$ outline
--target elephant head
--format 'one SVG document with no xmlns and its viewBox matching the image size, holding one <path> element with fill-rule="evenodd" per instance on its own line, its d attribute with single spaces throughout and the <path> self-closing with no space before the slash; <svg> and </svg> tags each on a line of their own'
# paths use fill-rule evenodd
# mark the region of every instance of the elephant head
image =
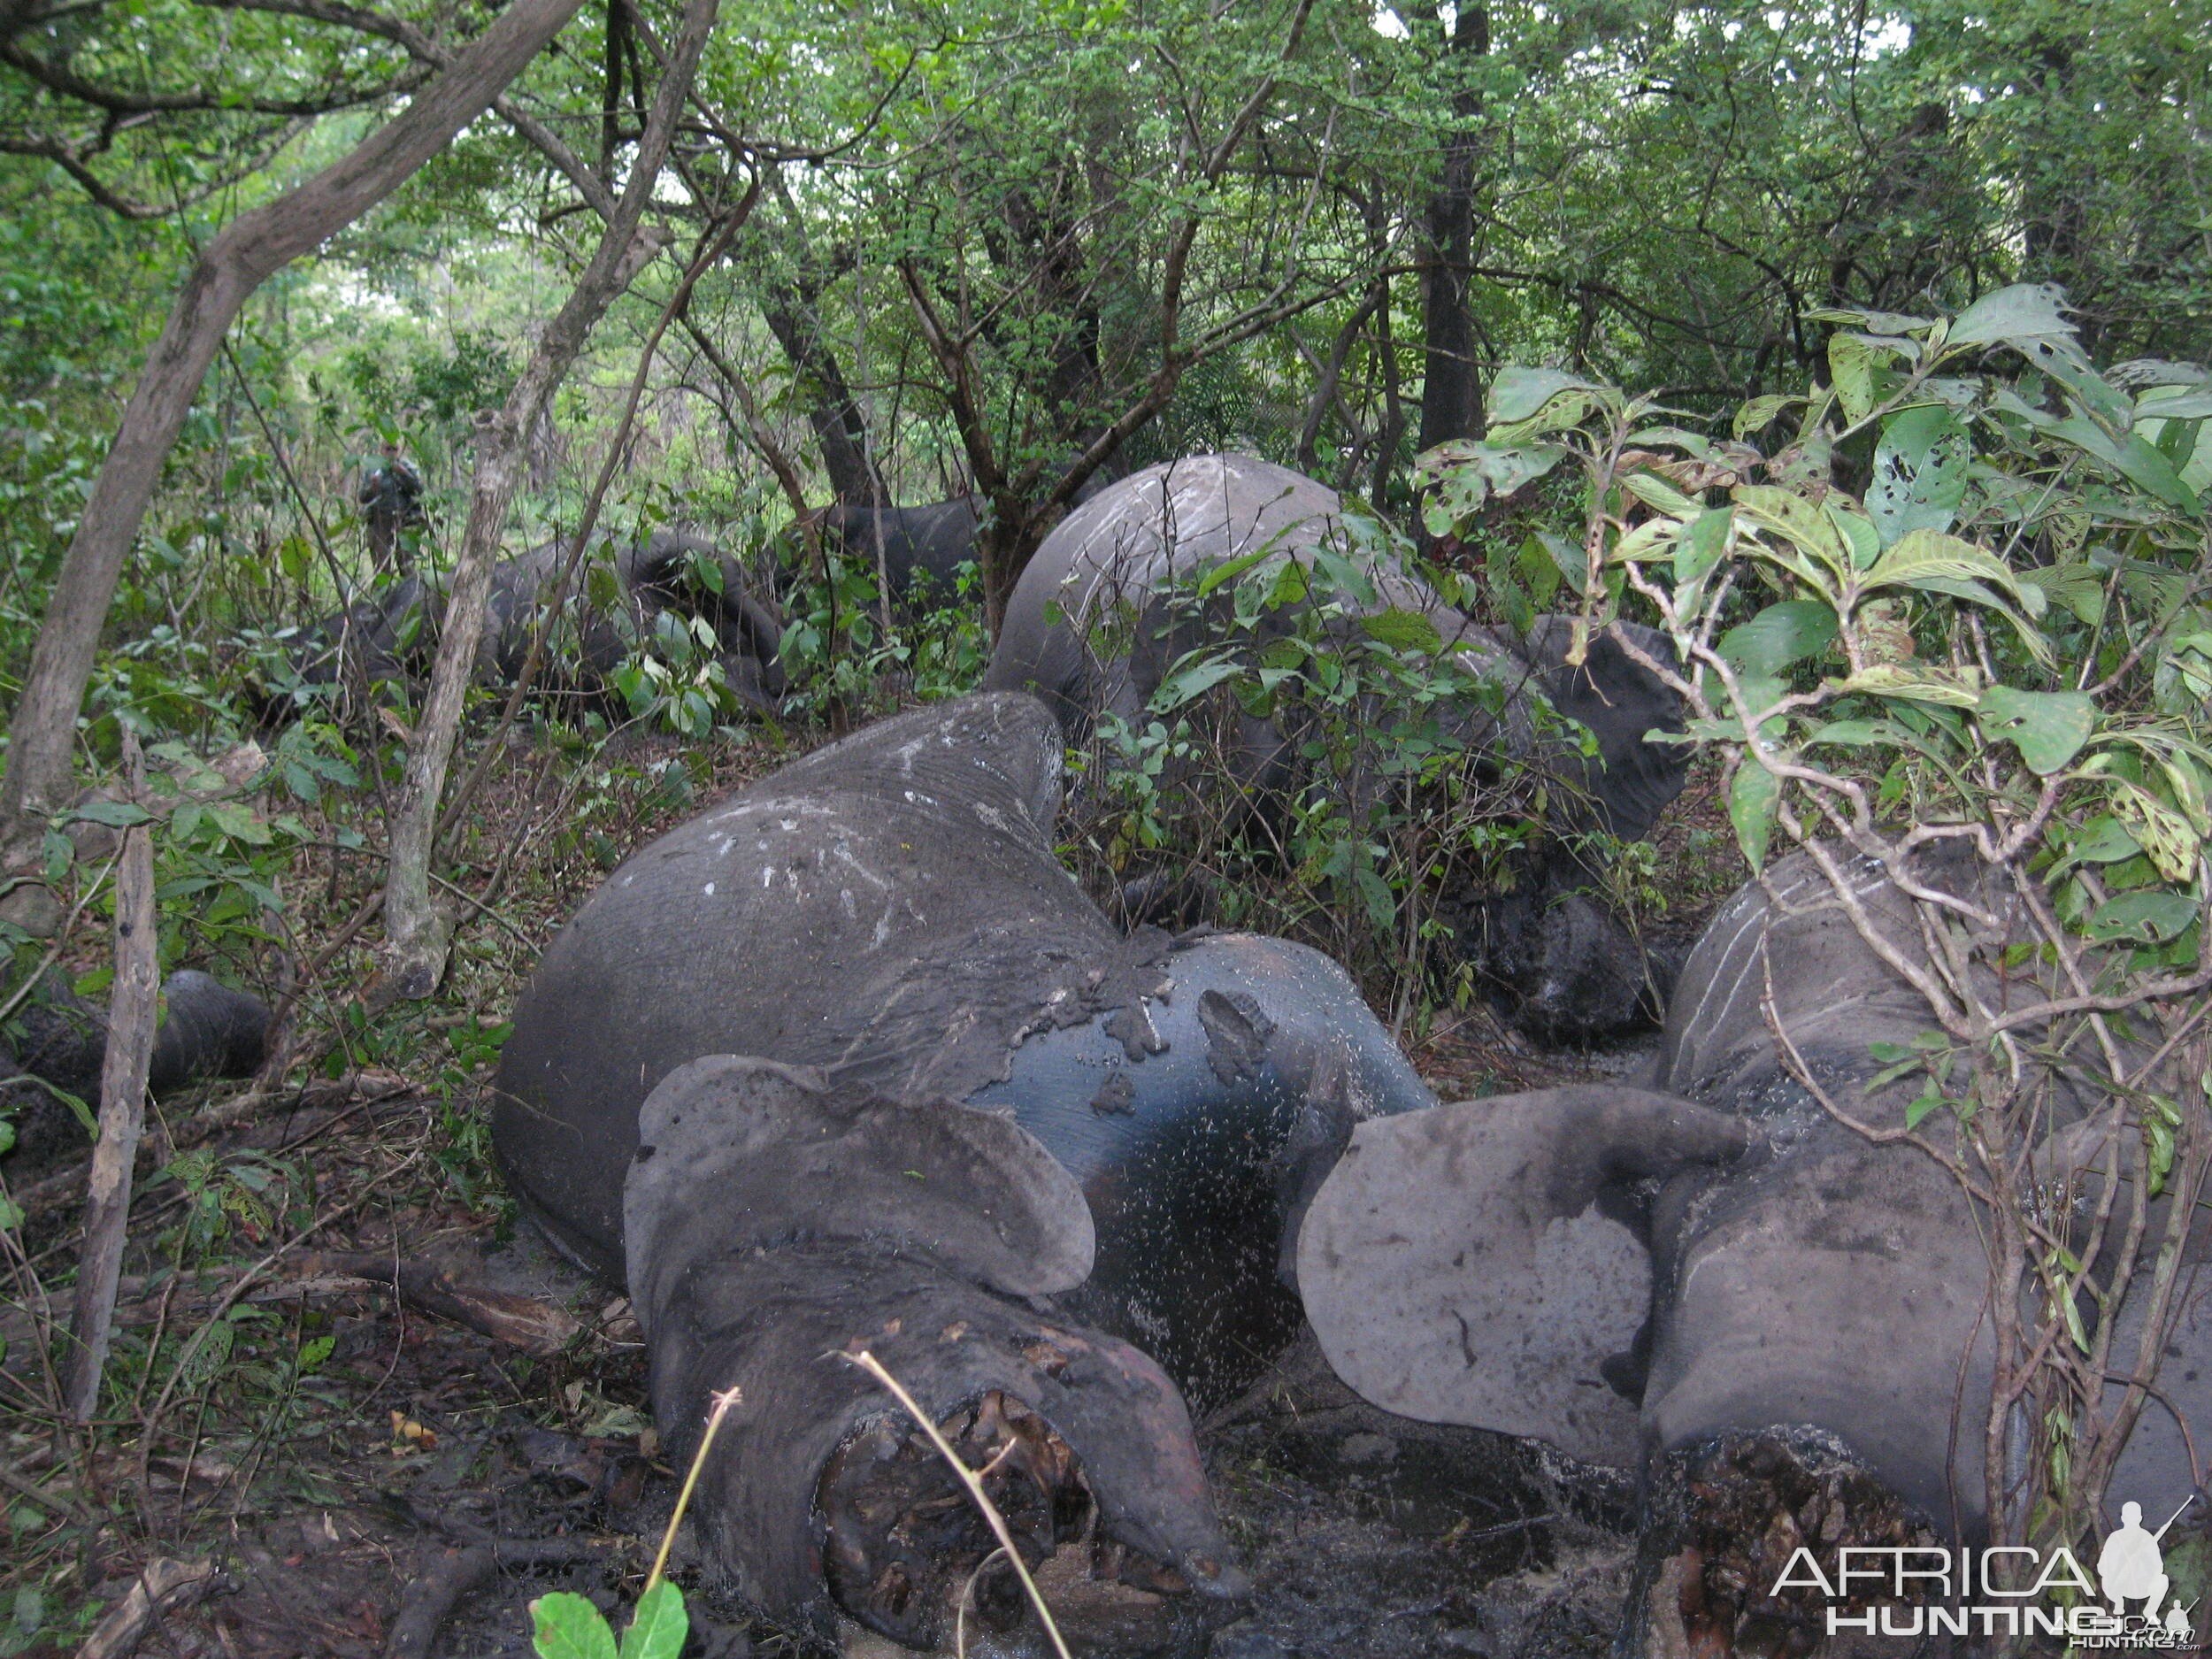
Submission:
<svg viewBox="0 0 2212 1659">
<path fill-rule="evenodd" d="M 1079 1628 L 1119 1652 L 1173 1652 L 1193 1644 L 1246 1587 L 1211 1509 L 1187 1413 L 1166 1375 L 1133 1348 L 1051 1314 L 1044 1299 L 1079 1286 L 1093 1267 L 1093 1224 L 1080 1188 L 1049 1152 L 1005 1115 L 942 1101 L 915 1105 L 826 1085 L 818 1073 L 721 1056 L 680 1067 L 648 1098 L 625 1194 L 629 1282 L 652 1356 L 655 1408 L 680 1455 L 696 1444 L 706 1399 L 734 1386 L 740 1395 L 703 1479 L 718 1559 L 737 1570 L 743 1592 L 777 1617 L 820 1628 L 833 1602 L 869 1627 L 913 1647 L 934 1646 L 963 1617 L 1009 1641 L 1031 1618 L 1008 1569 L 982 1571 L 998 1544 L 984 1518 L 914 1421 L 854 1361 L 870 1354 L 979 1466 L 1030 1569 L 1057 1555 L 1061 1583 L 1080 1586 Z"/>
<path fill-rule="evenodd" d="M 1932 1022 L 1926 1002 L 1893 963 L 1924 949 L 1912 906 L 1879 866 L 1797 854 L 1723 905 L 1684 968 L 1652 1093 L 1615 1086 L 1494 1097 L 1363 1124 L 1310 1208 L 1299 1242 L 1301 1289 L 1325 1353 L 1356 1390 L 1390 1410 L 1546 1440 L 1577 1459 L 1642 1472 L 1647 1510 L 1635 1631 L 1690 1644 L 1818 1631 L 1822 1607 L 1805 1585 L 1775 1593 L 1796 1545 L 1973 1543 L 1987 1530 L 1984 1454 L 1995 1372 L 1989 1216 L 1962 1170 L 1949 1114 L 1903 1133 L 1907 1087 L 1887 1082 L 1875 1045 L 1908 1042 Z M 2116 1489 L 2163 1513 L 2189 1497 L 2202 1472 L 2182 1448 L 2212 1427 L 2212 1323 L 2191 1288 L 2172 1335 L 2171 1377 L 2127 1446 Z M 2095 1164 L 2094 1077 L 2054 1059 L 2048 1108 L 2065 1130 L 2044 1149 L 2054 1182 Z M 1966 904 L 1960 941 L 1993 1000 L 2009 916 L 1999 882 L 1967 888 L 1958 869 L 1919 871 Z"/>
</svg>

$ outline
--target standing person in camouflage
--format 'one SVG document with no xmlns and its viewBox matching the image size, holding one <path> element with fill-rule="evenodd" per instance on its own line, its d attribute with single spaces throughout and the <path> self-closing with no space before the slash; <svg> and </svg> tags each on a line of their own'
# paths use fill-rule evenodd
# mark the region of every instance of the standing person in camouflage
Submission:
<svg viewBox="0 0 2212 1659">
<path fill-rule="evenodd" d="M 380 458 L 364 467 L 357 498 L 367 526 L 367 539 L 373 580 L 380 581 L 388 575 L 412 575 L 417 533 L 424 518 L 419 503 L 423 487 L 419 474 L 401 454 L 396 442 L 386 442 Z"/>
</svg>

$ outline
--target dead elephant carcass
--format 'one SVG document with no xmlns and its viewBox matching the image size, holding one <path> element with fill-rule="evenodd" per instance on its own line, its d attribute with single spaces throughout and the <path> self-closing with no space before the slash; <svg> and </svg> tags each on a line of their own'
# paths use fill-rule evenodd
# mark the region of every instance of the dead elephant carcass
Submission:
<svg viewBox="0 0 2212 1659">
<path fill-rule="evenodd" d="M 837 1351 L 872 1350 L 972 1453 L 1009 1452 L 995 1475 L 1029 1555 L 1094 1544 L 1087 1578 L 1100 1652 L 1179 1651 L 1242 1586 L 1202 1479 L 1182 1391 L 1214 1398 L 1243 1383 L 1297 1328 L 1286 1257 L 1294 1218 L 1359 1120 L 1431 1100 L 1338 967 L 1305 949 L 1251 935 L 1121 935 L 1051 855 L 1063 750 L 1053 718 L 1030 696 L 987 694 L 891 719 L 792 764 L 642 850 L 615 873 L 549 950 L 519 1009 L 500 1072 L 495 1143 L 516 1192 L 573 1253 L 627 1283 L 649 1334 L 657 1412 L 680 1447 L 697 1432 L 709 1394 L 736 1383 L 747 1392 L 706 1485 L 721 1559 L 769 1609 L 819 1624 L 834 1603 L 884 1633 L 919 1645 L 948 1632 L 961 1588 L 995 1542 L 887 1399 Z M 986 1574 L 989 1619 L 1016 1630 L 1025 1615 L 1002 1575 Z"/>
</svg>

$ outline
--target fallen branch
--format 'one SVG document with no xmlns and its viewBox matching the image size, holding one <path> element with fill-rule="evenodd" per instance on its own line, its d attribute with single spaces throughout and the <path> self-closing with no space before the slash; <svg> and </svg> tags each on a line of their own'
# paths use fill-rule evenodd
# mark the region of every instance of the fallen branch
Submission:
<svg viewBox="0 0 2212 1659">
<path fill-rule="evenodd" d="M 608 1547 L 604 1541 L 572 1537 L 534 1540 L 493 1540 L 440 1549 L 433 1559 L 426 1555 L 396 1618 L 385 1647 L 386 1659 L 426 1659 L 441 1625 L 463 1599 L 488 1582 L 499 1570 L 563 1565 L 594 1557 Z"/>
<path fill-rule="evenodd" d="M 396 1073 L 369 1069 L 336 1079 L 308 1084 L 296 1092 L 294 1110 L 304 1110 L 356 1102 L 369 1103 L 414 1092 L 419 1086 Z M 243 1094 L 198 1113 L 183 1124 L 170 1140 L 173 1148 L 189 1148 L 258 1112 L 278 1095 L 276 1091 L 249 1090 Z M 30 1217 L 41 1216 L 73 1201 L 87 1181 L 92 1163 L 88 1159 L 52 1174 L 24 1189 L 15 1199 Z M 151 1149 L 142 1145 L 142 1156 Z"/>
<path fill-rule="evenodd" d="M 148 1563 L 121 1602 L 104 1618 L 77 1652 L 76 1659 L 127 1659 L 161 1618 L 195 1604 L 223 1586 L 213 1561 L 189 1563 L 160 1557 Z"/>
<path fill-rule="evenodd" d="M 457 1281 L 435 1263 L 365 1253 L 316 1252 L 302 1259 L 293 1278 L 253 1297 L 257 1302 L 373 1286 L 390 1292 L 416 1310 L 455 1323 L 540 1358 L 560 1352 L 583 1329 L 581 1319 L 563 1307 L 531 1297 Z"/>
</svg>

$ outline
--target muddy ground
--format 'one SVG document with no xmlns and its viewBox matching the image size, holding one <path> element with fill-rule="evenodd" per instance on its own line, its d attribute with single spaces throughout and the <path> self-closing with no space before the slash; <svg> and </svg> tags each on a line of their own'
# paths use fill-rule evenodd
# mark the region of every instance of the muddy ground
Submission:
<svg viewBox="0 0 2212 1659">
<path fill-rule="evenodd" d="M 9 1532 L 0 1578 L 0 1656 L 123 1653 L 128 1644 L 82 1648 L 96 1626 L 126 1624 L 133 1586 L 168 1586 L 166 1615 L 141 1622 L 147 1659 L 362 1659 L 391 1653 L 476 1659 L 530 1653 L 528 1601 L 557 1587 L 625 1608 L 641 1588 L 677 1487 L 649 1419 L 638 1333 L 618 1291 L 584 1280 L 519 1226 L 488 1177 L 481 1115 L 488 1036 L 541 945 L 611 861 L 770 759 L 749 755 L 721 767 L 687 799 L 639 792 L 587 835 L 561 833 L 507 865 L 520 871 L 439 1003 L 405 1014 L 406 1030 L 352 1012 L 342 993 L 313 1011 L 336 1035 L 314 1067 L 328 1079 L 277 1094 L 142 1188 L 118 1323 L 116 1415 L 90 1441 L 58 1429 L 26 1305 L 54 1296 L 73 1252 L 67 1194 L 38 1200 L 0 1310 L 0 1472 Z M 1201 1426 L 1215 1494 L 1256 1585 L 1248 1616 L 1213 1638 L 1215 1659 L 1365 1659 L 1597 1654 L 1611 1646 L 1633 1555 L 1632 1494 L 1500 1437 L 1417 1426 L 1363 1406 L 1333 1380 L 1309 1344 Z M 1445 1099 L 1632 1067 L 1639 1054 L 1538 1055 L 1478 1014 L 1440 1021 L 1414 1057 Z M 673 1557 L 695 1612 L 690 1655 L 796 1655 L 792 1637 L 749 1619 L 701 1577 L 687 1525 Z M 549 772 L 518 766 L 495 803 L 509 822 L 558 822 L 562 802 Z M 1701 798 L 1677 822 L 1669 863 L 1715 811 Z M 180 1146 L 195 1139 L 189 1102 L 165 1118 Z M 1691 904 L 1702 907 L 1729 883 L 1701 875 Z M 219 1122 L 237 1089 L 208 1102 Z"/>
</svg>

